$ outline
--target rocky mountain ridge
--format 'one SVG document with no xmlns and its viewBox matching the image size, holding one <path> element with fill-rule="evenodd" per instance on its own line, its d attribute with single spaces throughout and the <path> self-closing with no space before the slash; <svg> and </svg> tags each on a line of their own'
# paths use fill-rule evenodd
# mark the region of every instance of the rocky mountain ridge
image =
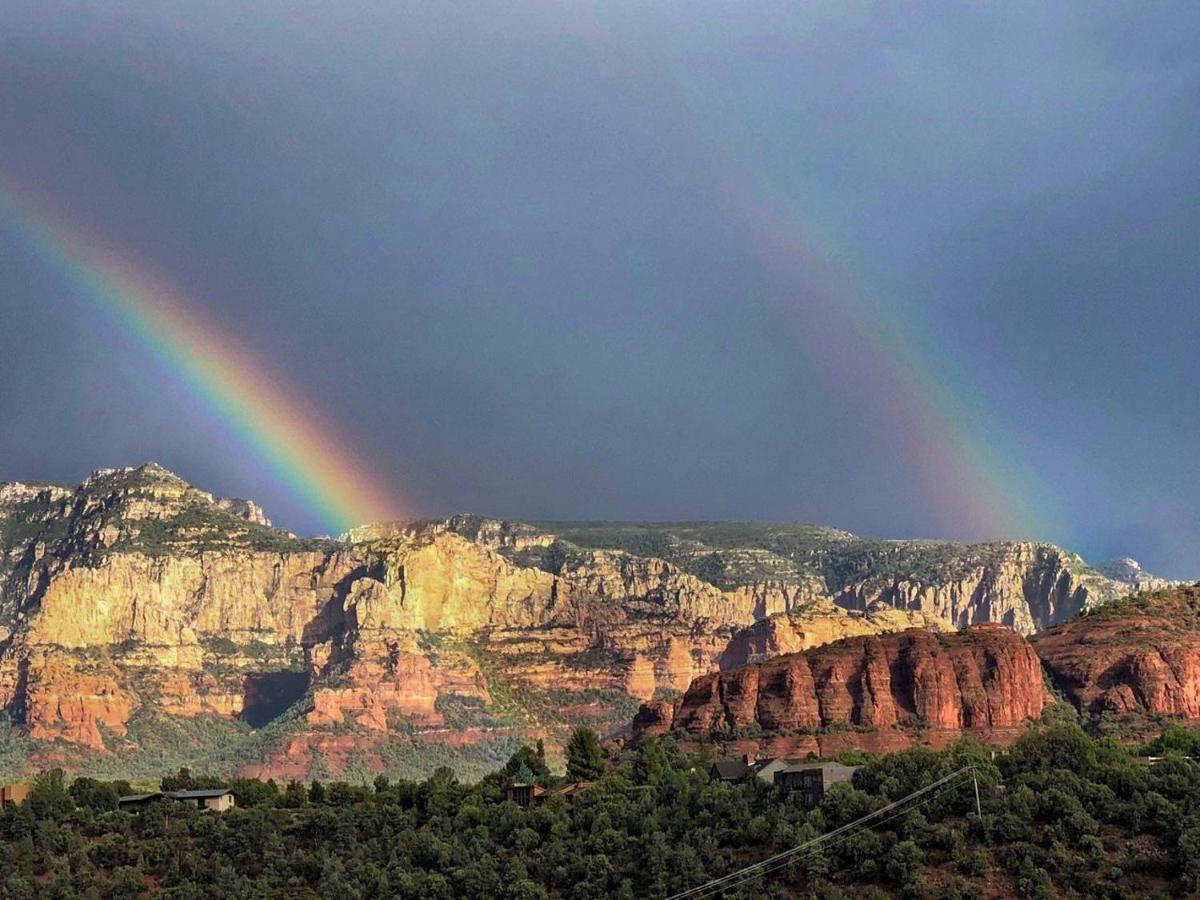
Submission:
<svg viewBox="0 0 1200 900">
<path fill-rule="evenodd" d="M 1200 584 L 1135 594 L 1032 637 L 1031 642 L 1057 689 L 1085 714 L 1118 716 L 1161 715 L 1200 719 Z"/>
<path fill-rule="evenodd" d="M 745 523 L 514 523 L 469 516 L 364 527 L 335 540 L 303 540 L 271 527 L 262 510 L 248 501 L 221 501 L 153 463 L 136 468 L 98 471 L 77 487 L 9 484 L 0 487 L 0 696 L 22 753 L 80 768 L 102 765 L 107 754 L 209 757 L 217 734 L 225 755 L 211 763 L 263 774 L 298 775 L 324 771 L 423 771 L 432 758 L 465 767 L 489 764 L 521 737 L 546 735 L 552 747 L 577 722 L 610 732 L 625 723 L 641 701 L 678 696 L 698 677 L 760 656 L 919 625 L 942 629 L 995 620 L 1028 632 L 1113 598 L 1125 589 L 1053 545 L 866 541 L 822 526 Z"/>
<path fill-rule="evenodd" d="M 1046 698 L 1040 661 L 1026 640 L 1003 626 L 988 623 L 946 635 L 917 630 L 850 638 L 697 678 L 674 707 L 663 703 L 643 706 L 635 720 L 635 734 L 659 733 L 674 729 L 691 736 L 713 736 L 728 741 L 740 738 L 770 755 L 827 754 L 847 745 L 879 750 L 895 749 L 919 741 L 944 744 L 968 731 L 985 740 L 1004 739 L 1040 715 Z"/>
<path fill-rule="evenodd" d="M 922 629 L 855 637 L 745 662 L 735 655 L 735 665 L 697 678 L 677 701 L 644 703 L 632 722 L 634 737 L 675 731 L 685 742 L 716 741 L 725 749 L 778 755 L 827 754 L 849 746 L 888 751 L 914 743 L 944 744 L 966 732 L 991 742 L 1007 743 L 1037 719 L 1045 707 L 1060 706 L 1056 715 L 1077 715 L 1085 726 L 1105 734 L 1141 740 L 1161 729 L 1164 717 L 1200 721 L 1200 583 L 1139 593 L 1113 602 L 1027 638 L 998 625 L 977 625 L 951 635 Z M 763 622 L 742 633 L 762 631 Z"/>
</svg>

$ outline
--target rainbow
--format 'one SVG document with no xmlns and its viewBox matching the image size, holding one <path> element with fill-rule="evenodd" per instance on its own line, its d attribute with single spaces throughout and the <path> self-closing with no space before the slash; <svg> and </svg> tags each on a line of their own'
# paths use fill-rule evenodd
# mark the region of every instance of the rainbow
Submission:
<svg viewBox="0 0 1200 900">
<path fill-rule="evenodd" d="M 789 285 L 805 285 L 788 299 L 783 289 L 768 291 L 768 312 L 800 334 L 810 353 L 829 353 L 828 366 L 870 386 L 890 413 L 875 433 L 905 461 L 899 471 L 913 472 L 950 533 L 942 537 L 964 535 L 977 539 L 1024 538 L 1070 540 L 1063 522 L 1051 524 L 1044 513 L 1052 487 L 1034 490 L 1039 476 L 988 414 L 987 406 L 964 373 L 955 369 L 932 335 L 919 306 L 899 292 L 877 292 L 866 287 L 865 266 L 848 266 L 854 256 L 823 238 L 786 202 L 743 181 L 731 180 L 718 189 L 724 213 L 741 227 L 769 275 Z"/>
<path fill-rule="evenodd" d="M 394 518 L 404 509 L 390 484 L 357 459 L 349 442 L 310 411 L 311 403 L 273 373 L 264 369 L 245 348 L 197 313 L 202 304 L 188 299 L 145 265 L 73 221 L 37 192 L 0 178 L 0 223 L 49 269 L 71 283 L 98 312 L 142 345 L 158 362 L 205 405 L 258 458 L 331 533 L 337 534 L 354 525 Z"/>
<path fill-rule="evenodd" d="M 880 278 L 872 277 L 873 264 L 855 252 L 853 242 L 820 222 L 837 220 L 836 210 L 820 210 L 820 200 L 810 192 L 797 197 L 794 160 L 786 167 L 770 161 L 754 143 L 754 122 L 739 123 L 712 99 L 721 93 L 678 67 L 668 67 L 665 84 L 674 88 L 678 102 L 693 113 L 696 146 L 709 148 L 711 170 L 706 185 L 712 203 L 743 235 L 760 260 L 764 274 L 777 284 L 754 302 L 793 334 L 806 355 L 822 359 L 830 370 L 868 386 L 887 409 L 875 433 L 897 453 L 897 473 L 914 473 L 941 521 L 942 537 L 1052 539 L 1071 545 L 1077 530 L 1052 513 L 1055 488 L 994 418 L 969 373 L 957 367 L 940 346 L 919 302 Z"/>
</svg>

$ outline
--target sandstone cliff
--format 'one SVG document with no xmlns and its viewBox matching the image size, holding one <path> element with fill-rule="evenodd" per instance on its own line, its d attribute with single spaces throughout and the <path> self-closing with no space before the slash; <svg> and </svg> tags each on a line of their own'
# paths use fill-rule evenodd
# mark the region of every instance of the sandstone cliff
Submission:
<svg viewBox="0 0 1200 900">
<path fill-rule="evenodd" d="M 862 612 L 849 612 L 827 600 L 817 600 L 787 612 L 767 617 L 735 633 L 719 657 L 719 666 L 723 671 L 784 654 L 799 652 L 849 637 L 881 634 L 919 627 L 934 631 L 954 630 L 948 623 L 930 614 L 898 610 L 883 603 L 875 603 Z"/>
<path fill-rule="evenodd" d="M 971 731 L 990 737 L 1022 726 L 1041 715 L 1044 701 L 1042 670 L 1036 654 L 1022 637 L 1000 625 L 978 625 L 957 633 L 940 635 L 921 630 L 846 639 L 799 653 L 788 654 L 728 671 L 703 676 L 694 681 L 671 714 L 663 705 L 643 707 L 634 723 L 638 732 L 661 731 L 670 728 L 694 735 L 717 733 L 732 737 L 790 738 L 788 751 L 827 750 L 829 732 L 843 736 L 846 729 L 857 729 L 856 742 L 877 748 L 901 746 L 933 733 L 942 736 Z"/>
<path fill-rule="evenodd" d="M 115 753 L 126 763 L 168 734 L 185 761 L 210 759 L 210 747 L 232 747 L 213 764 L 280 776 L 339 769 L 420 771 L 432 759 L 482 767 L 507 753 L 519 737 L 546 736 L 552 749 L 573 725 L 585 723 L 609 733 L 628 722 L 639 702 L 675 698 L 701 676 L 762 657 L 814 647 L 843 637 L 998 620 L 1028 631 L 1114 596 L 1122 587 L 1050 545 L 874 542 L 819 526 L 742 524 L 511 523 L 470 516 L 363 527 L 337 540 L 302 540 L 274 528 L 253 502 L 215 498 L 153 463 L 135 469 L 101 470 L 78 486 L 0 484 L 0 703 L 19 734 L 55 763 L 84 769 Z"/>
<path fill-rule="evenodd" d="M 1032 642 L 1056 687 L 1083 713 L 1162 714 L 1200 719 L 1200 585 L 1137 594 L 1033 637 Z"/>
<path fill-rule="evenodd" d="M 957 628 L 980 622 L 998 622 L 1027 635 L 1131 592 L 1130 585 L 1089 567 L 1081 558 L 1051 544 L 1024 542 L 962 544 L 940 541 L 873 541 L 821 526 L 756 523 L 670 523 L 658 525 L 619 523 L 542 523 L 559 538 L 582 547 L 617 549 L 657 556 L 729 592 L 750 598 L 755 619 L 803 607 L 817 599 L 830 599 L 844 608 L 862 611 L 879 604 L 937 619 Z"/>
</svg>

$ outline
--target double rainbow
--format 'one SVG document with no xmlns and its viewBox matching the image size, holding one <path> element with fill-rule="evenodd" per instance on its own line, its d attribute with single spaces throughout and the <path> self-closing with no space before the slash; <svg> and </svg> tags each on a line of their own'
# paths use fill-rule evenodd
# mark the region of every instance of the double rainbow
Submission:
<svg viewBox="0 0 1200 900">
<path fill-rule="evenodd" d="M 224 423 L 331 533 L 339 533 L 354 525 L 396 517 L 404 508 L 391 484 L 358 458 L 351 443 L 319 419 L 301 393 L 264 368 L 237 341 L 197 313 L 200 307 L 142 264 L 73 221 L 36 192 L 0 178 L 0 223 L 49 269 L 73 284 L 96 310 L 136 340 Z"/>
</svg>

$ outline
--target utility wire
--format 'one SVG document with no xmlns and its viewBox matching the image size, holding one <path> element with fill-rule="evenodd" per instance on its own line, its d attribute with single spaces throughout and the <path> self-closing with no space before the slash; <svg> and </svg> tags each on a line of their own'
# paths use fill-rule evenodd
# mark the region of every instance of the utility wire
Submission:
<svg viewBox="0 0 1200 900">
<path fill-rule="evenodd" d="M 757 863 L 752 864 L 727 875 L 670 896 L 666 900 L 681 900 L 685 898 L 702 897 L 736 885 L 750 875 L 756 876 L 803 851 L 814 848 L 823 842 L 852 830 L 884 813 L 901 806 L 911 800 L 935 790 L 967 773 L 974 774 L 975 765 L 968 765 L 902 798 L 794 848 L 784 851 Z"/>
<path fill-rule="evenodd" d="M 937 794 L 903 809 L 895 809 L 916 797 L 945 786 L 959 776 L 973 770 L 975 766 L 967 766 L 909 795 L 803 844 L 704 884 L 671 896 L 666 900 L 677 900 L 681 898 L 710 896 L 736 886 L 747 880 L 778 868 L 800 853 L 817 849 L 819 844 L 836 837 L 829 845 L 834 846 L 843 842 L 853 836 L 853 829 L 889 810 L 897 810 L 875 824 L 881 824 L 922 806 L 936 798 Z"/>
<path fill-rule="evenodd" d="M 836 839 L 823 846 L 812 846 L 802 853 L 803 847 L 796 847 L 796 854 L 786 859 L 781 859 L 761 869 L 747 872 L 736 881 L 720 884 L 708 889 L 708 893 L 694 894 L 695 898 L 706 898 L 706 896 L 715 896 L 728 889 L 738 887 L 750 880 L 783 868 L 794 859 L 799 859 L 814 851 L 823 850 L 843 844 L 855 835 L 851 833 L 839 835 Z M 871 824 L 871 828 L 878 828 L 884 823 L 921 808 L 927 803 L 933 802 L 945 792 L 950 790 L 950 785 L 944 785 L 941 790 L 919 802 L 894 811 L 877 822 Z"/>
</svg>

